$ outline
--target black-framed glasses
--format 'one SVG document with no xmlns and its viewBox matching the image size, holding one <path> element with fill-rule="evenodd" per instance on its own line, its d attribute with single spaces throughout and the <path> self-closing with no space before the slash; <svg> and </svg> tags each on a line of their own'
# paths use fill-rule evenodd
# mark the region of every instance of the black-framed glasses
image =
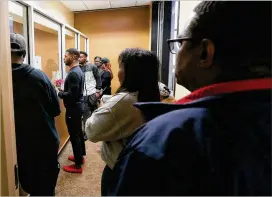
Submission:
<svg viewBox="0 0 272 197">
<path fill-rule="evenodd" d="M 172 54 L 177 54 L 180 49 L 182 45 L 182 43 L 183 41 L 192 40 L 192 38 L 186 37 L 184 38 L 168 39 L 167 41 L 169 49 Z"/>
</svg>

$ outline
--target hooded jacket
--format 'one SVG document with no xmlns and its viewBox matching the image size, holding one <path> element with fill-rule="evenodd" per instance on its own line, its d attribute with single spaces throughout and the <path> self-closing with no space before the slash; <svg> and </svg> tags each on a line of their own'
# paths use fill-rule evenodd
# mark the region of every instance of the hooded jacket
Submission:
<svg viewBox="0 0 272 197">
<path fill-rule="evenodd" d="M 130 138 L 126 146 L 121 153 L 114 167 L 108 190 L 108 195 L 113 196 L 144 196 L 204 196 L 208 195 L 225 196 L 259 196 L 264 195 L 271 196 L 271 101 L 272 79 L 256 79 L 218 84 L 198 90 L 174 104 L 146 103 L 136 105 L 144 115 L 148 123 L 138 129 Z"/>
</svg>

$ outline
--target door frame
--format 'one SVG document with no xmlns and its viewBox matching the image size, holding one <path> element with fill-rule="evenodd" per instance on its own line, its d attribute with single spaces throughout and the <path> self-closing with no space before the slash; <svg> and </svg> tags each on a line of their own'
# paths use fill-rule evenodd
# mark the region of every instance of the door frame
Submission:
<svg viewBox="0 0 272 197">
<path fill-rule="evenodd" d="M 13 95 L 12 78 L 10 50 L 10 36 L 9 19 L 9 15 L 8 0 L 0 0 L 0 26 L 1 30 L 0 39 L 0 58 L 1 62 L 0 67 L 0 116 L 1 146 L 1 195 L 10 196 L 19 196 L 19 183 L 17 190 L 15 187 L 15 166 L 17 166 L 16 146 L 15 139 L 14 113 L 13 102 Z"/>
</svg>

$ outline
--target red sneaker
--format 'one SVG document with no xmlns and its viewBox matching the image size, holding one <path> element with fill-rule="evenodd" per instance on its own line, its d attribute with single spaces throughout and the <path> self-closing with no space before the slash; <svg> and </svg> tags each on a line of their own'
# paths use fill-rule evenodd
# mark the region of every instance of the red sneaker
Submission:
<svg viewBox="0 0 272 197">
<path fill-rule="evenodd" d="M 72 173 L 82 173 L 83 171 L 82 167 L 78 168 L 76 168 L 75 164 L 73 164 L 69 166 L 64 166 L 63 169 L 64 171 Z"/>
<path fill-rule="evenodd" d="M 71 154 L 68 158 L 68 160 L 73 161 L 74 163 L 75 159 L 73 155 L 72 156 Z M 83 156 L 82 163 L 83 165 L 85 162 L 85 158 Z"/>
</svg>

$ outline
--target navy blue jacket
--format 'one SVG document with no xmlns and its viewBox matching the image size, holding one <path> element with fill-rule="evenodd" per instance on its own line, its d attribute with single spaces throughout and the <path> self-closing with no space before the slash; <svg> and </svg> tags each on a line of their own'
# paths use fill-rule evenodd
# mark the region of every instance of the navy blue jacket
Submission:
<svg viewBox="0 0 272 197">
<path fill-rule="evenodd" d="M 130 139 L 120 156 L 113 170 L 113 174 L 107 194 L 112 196 L 121 195 L 129 196 L 154 195 L 158 196 L 191 195 L 271 195 L 271 88 L 264 90 L 243 91 L 204 97 L 188 103 L 176 105 L 158 103 L 142 104 L 137 105 L 149 122 L 138 129 Z"/>
</svg>

